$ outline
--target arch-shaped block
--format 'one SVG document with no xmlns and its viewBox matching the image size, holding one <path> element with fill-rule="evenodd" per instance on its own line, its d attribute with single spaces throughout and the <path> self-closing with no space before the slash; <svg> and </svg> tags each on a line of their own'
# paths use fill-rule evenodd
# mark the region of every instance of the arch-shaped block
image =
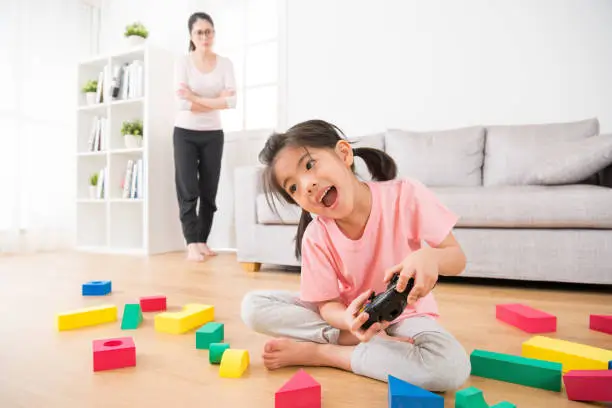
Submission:
<svg viewBox="0 0 612 408">
<path fill-rule="evenodd" d="M 250 362 L 249 355 L 247 350 L 233 349 L 226 349 L 222 356 L 219 373 L 221 377 L 228 378 L 240 378 L 247 368 Z"/>
</svg>

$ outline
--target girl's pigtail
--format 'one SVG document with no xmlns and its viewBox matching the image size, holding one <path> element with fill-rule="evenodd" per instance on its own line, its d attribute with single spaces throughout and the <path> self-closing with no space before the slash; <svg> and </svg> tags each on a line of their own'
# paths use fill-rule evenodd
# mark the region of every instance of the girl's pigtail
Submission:
<svg viewBox="0 0 612 408">
<path fill-rule="evenodd" d="M 388 181 L 396 178 L 397 174 L 397 166 L 393 158 L 383 151 L 378 149 L 363 147 L 353 149 L 353 154 L 362 158 L 364 161 L 373 179 L 379 181 Z"/>
<path fill-rule="evenodd" d="M 298 259 L 302 258 L 301 257 L 301 249 L 303 236 L 305 232 L 307 227 L 312 220 L 312 216 L 309 212 L 302 210 L 295 240 L 295 254 Z"/>
</svg>

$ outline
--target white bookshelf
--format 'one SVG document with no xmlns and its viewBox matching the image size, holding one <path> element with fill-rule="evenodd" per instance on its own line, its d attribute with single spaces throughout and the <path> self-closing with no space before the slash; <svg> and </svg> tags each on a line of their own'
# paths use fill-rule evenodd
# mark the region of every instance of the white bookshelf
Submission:
<svg viewBox="0 0 612 408">
<path fill-rule="evenodd" d="M 174 102 L 175 92 L 173 84 L 174 54 L 149 44 L 112 54 L 100 56 L 79 63 L 77 90 L 78 96 L 77 112 L 76 181 L 77 185 L 76 212 L 76 245 L 79 250 L 107 253 L 140 254 L 146 255 L 184 249 L 185 244 L 181 231 L 174 179 L 174 166 L 172 137 L 174 117 Z M 106 67 L 121 66 L 135 60 L 142 61 L 142 91 L 134 95 L 123 95 L 113 98 L 110 92 L 110 84 L 105 82 L 103 102 L 88 106 L 85 96 L 81 91 L 83 85 L 89 80 L 99 80 L 99 75 Z M 131 198 L 125 196 L 121 185 L 130 161 L 142 160 L 141 187 L 137 196 Z M 142 119 L 143 127 L 143 136 L 141 148 L 127 148 L 120 131 L 124 120 Z M 89 190 L 89 176 L 106 167 L 105 189 L 101 197 L 90 198 Z M 95 117 L 105 118 L 106 122 L 102 136 L 101 151 L 91 151 L 90 140 Z"/>
</svg>

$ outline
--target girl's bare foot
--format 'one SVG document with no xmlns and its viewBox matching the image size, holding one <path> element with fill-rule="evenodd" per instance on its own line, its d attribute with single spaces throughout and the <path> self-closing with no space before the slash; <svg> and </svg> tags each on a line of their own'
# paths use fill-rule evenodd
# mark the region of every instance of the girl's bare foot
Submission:
<svg viewBox="0 0 612 408">
<path fill-rule="evenodd" d="M 291 339 L 283 338 L 269 340 L 265 345 L 263 356 L 264 364 L 269 370 L 273 370 L 289 366 L 324 366 L 337 368 L 349 371 L 351 370 L 350 361 L 354 347 L 350 346 L 343 346 L 328 344 L 320 344 L 309 342 L 298 342 Z"/>
<path fill-rule="evenodd" d="M 201 253 L 207 256 L 215 256 L 218 254 L 217 253 L 213 251 L 208 247 L 206 243 L 197 243 L 198 248 Z"/>
<path fill-rule="evenodd" d="M 187 245 L 187 260 L 198 262 L 200 262 L 204 261 L 204 257 L 200 251 L 197 244 L 195 243 L 191 243 Z"/>
</svg>

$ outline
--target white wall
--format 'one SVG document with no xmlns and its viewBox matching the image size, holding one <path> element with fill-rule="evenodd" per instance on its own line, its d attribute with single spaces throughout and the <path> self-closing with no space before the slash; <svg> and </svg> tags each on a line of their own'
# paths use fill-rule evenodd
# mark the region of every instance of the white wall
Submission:
<svg viewBox="0 0 612 408">
<path fill-rule="evenodd" d="M 480 124 L 568 121 L 598 116 L 604 131 L 612 131 L 612 0 L 501 0 L 439 1 L 393 0 L 377 1 L 355 0 L 287 1 L 287 68 L 288 124 L 317 116 L 335 122 L 347 131 L 356 134 L 394 127 L 426 130 Z"/>
</svg>

